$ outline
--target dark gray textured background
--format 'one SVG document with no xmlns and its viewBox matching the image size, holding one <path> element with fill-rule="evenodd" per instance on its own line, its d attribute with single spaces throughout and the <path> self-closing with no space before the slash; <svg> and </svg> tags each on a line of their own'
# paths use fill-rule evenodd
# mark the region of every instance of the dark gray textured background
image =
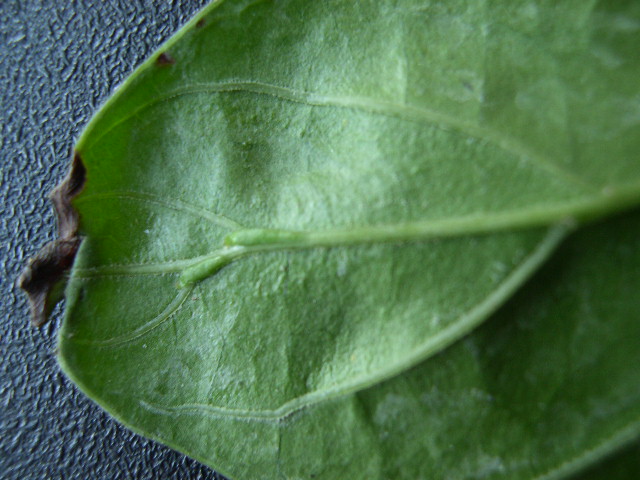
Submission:
<svg viewBox="0 0 640 480">
<path fill-rule="evenodd" d="M 113 0 L 57 0 L 0 0 L 0 131 L 2 211 L 0 229 L 2 280 L 0 335 L 0 478 L 7 479 L 221 479 L 196 462 L 127 431 L 81 394 L 61 373 L 56 363 L 54 351 L 61 309 L 57 309 L 52 322 L 39 331 L 29 325 L 27 303 L 13 284 L 27 258 L 55 235 L 55 221 L 46 195 L 66 173 L 72 145 L 89 118 L 120 82 L 156 48 L 205 4 L 207 0 Z"/>
</svg>

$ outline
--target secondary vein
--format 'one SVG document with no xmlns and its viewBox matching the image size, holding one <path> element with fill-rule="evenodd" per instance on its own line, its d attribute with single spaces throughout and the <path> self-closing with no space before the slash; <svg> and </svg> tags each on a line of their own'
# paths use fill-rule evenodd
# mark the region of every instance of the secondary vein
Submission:
<svg viewBox="0 0 640 480">
<path fill-rule="evenodd" d="M 88 145 L 84 146 L 84 140 L 89 137 L 88 132 L 84 133 L 78 144 L 78 149 L 83 150 L 90 148 L 117 126 L 136 116 L 146 109 L 163 102 L 171 101 L 186 95 L 213 93 L 226 93 L 241 92 L 266 95 L 290 102 L 318 107 L 330 107 L 357 110 L 379 115 L 389 116 L 412 122 L 428 123 L 438 127 L 455 129 L 471 137 L 490 142 L 521 159 L 525 159 L 583 189 L 592 190 L 593 186 L 571 172 L 531 151 L 515 139 L 501 134 L 490 128 L 469 122 L 443 112 L 421 106 L 399 103 L 354 95 L 335 95 L 296 90 L 289 88 L 257 81 L 239 81 L 189 85 L 166 93 L 140 106 L 110 125 Z"/>
<path fill-rule="evenodd" d="M 128 200 L 134 202 L 141 202 L 162 207 L 195 216 L 211 222 L 228 229 L 235 229 L 244 228 L 241 224 L 226 216 L 188 203 L 181 200 L 170 198 L 164 198 L 154 194 L 145 192 L 127 191 L 110 191 L 90 194 L 79 197 L 75 202 L 79 204 L 92 201 L 111 198 L 121 200 Z"/>
</svg>

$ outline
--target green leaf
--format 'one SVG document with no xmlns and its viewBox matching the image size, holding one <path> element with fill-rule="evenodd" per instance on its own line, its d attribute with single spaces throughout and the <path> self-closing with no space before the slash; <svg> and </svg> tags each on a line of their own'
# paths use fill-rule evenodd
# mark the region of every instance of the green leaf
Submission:
<svg viewBox="0 0 640 480">
<path fill-rule="evenodd" d="M 560 448 L 544 450 L 544 428 L 533 425 L 566 390 L 527 380 L 526 372 L 565 378 L 564 357 L 545 359 L 546 344 L 565 341 L 581 298 L 575 282 L 614 284 L 623 274 L 586 254 L 567 266 L 566 284 L 550 286 L 545 296 L 528 289 L 516 322 L 497 321 L 439 356 L 427 359 L 475 328 L 513 294 L 576 224 L 627 208 L 640 202 L 640 99 L 639 79 L 640 4 L 576 2 L 360 1 L 217 1 L 202 12 L 131 77 L 97 114 L 77 143 L 77 153 L 86 167 L 86 186 L 75 202 L 84 238 L 68 284 L 65 320 L 60 335 L 61 364 L 82 389 L 129 426 L 241 478 L 300 477 L 318 473 L 316 478 L 457 478 L 488 467 L 522 479 L 576 456 L 606 436 L 606 428 L 570 433 Z M 514 413 L 494 412 L 482 396 L 484 376 L 495 372 L 492 348 L 498 357 L 519 324 L 544 324 L 507 355 L 512 372 L 492 386 Z M 571 397 L 561 406 L 568 421 L 599 414 Z M 610 369 L 632 380 L 624 400 L 637 403 L 638 378 L 615 358 Z M 443 393 L 435 415 L 421 404 L 435 383 Z M 625 405 L 606 417 L 608 429 L 629 421 Z M 634 327 L 628 315 L 617 312 L 611 336 Z M 579 280 L 589 261 L 610 274 Z M 559 309 L 550 322 L 535 316 L 540 304 Z M 569 307 L 550 302 L 557 291 L 566 293 Z M 522 390 L 540 400 L 520 405 Z M 514 422 L 494 435 L 493 422 Z M 604 368 L 583 379 L 596 385 Z M 626 297 L 618 301 L 631 311 L 638 306 Z"/>
<path fill-rule="evenodd" d="M 364 478 L 368 479 L 463 478 L 555 479 L 578 470 L 640 434 L 640 299 L 637 294 L 640 283 L 640 211 L 582 231 L 559 250 L 550 263 L 484 326 L 440 354 L 393 379 L 366 390 L 322 402 L 283 415 L 225 411 L 210 402 L 174 398 L 181 393 L 158 390 L 163 387 L 178 390 L 185 385 L 164 385 L 170 367 L 159 370 L 139 344 L 113 350 L 79 345 L 62 339 L 62 366 L 86 391 L 97 397 L 108 410 L 131 427 L 183 451 L 237 478 Z M 183 384 L 189 384 L 184 355 L 171 359 L 183 370 Z M 146 350 L 158 349 L 150 340 Z"/>
<path fill-rule="evenodd" d="M 575 476 L 573 480 L 625 480 L 634 479 L 640 477 L 640 444 L 635 444 L 610 458 L 608 458 L 600 464 L 586 472 Z"/>
</svg>

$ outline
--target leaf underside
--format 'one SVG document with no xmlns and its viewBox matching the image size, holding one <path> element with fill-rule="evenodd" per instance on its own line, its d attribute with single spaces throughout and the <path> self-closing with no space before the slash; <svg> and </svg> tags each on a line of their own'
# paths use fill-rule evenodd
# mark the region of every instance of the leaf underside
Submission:
<svg viewBox="0 0 640 480">
<path fill-rule="evenodd" d="M 60 334 L 60 361 L 67 374 L 108 411 L 135 430 L 182 451 L 235 478 L 562 478 L 637 436 L 640 428 L 640 299 L 640 218 L 637 211 L 579 229 L 556 251 L 558 245 L 575 226 L 633 207 L 640 201 L 640 77 L 640 5 L 635 2 L 469 2 L 383 1 L 359 2 L 220 1 L 207 8 L 133 74 L 92 120 L 76 146 L 86 170 L 86 185 L 75 201 L 83 239 L 66 291 L 66 315 Z M 547 260 L 533 279 L 517 290 Z"/>
<path fill-rule="evenodd" d="M 572 477 L 575 480 L 625 480 L 637 478 L 640 474 L 640 444 L 637 442 L 617 453 L 594 467 L 585 472 Z"/>
</svg>

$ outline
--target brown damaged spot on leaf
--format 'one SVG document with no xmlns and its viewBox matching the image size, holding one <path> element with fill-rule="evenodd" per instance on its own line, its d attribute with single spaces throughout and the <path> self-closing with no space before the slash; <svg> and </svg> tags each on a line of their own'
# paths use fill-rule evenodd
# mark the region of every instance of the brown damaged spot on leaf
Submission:
<svg viewBox="0 0 640 480">
<path fill-rule="evenodd" d="M 78 223 L 78 214 L 71 204 L 71 200 L 78 195 L 84 186 L 86 178 L 86 170 L 79 154 L 75 151 L 70 170 L 64 180 L 51 192 L 50 197 L 54 205 L 58 224 L 58 234 L 61 239 L 66 239 L 77 235 Z"/>
<path fill-rule="evenodd" d="M 195 24 L 196 28 L 201 28 L 205 26 L 206 22 L 204 18 L 202 18 Z"/>
<path fill-rule="evenodd" d="M 64 272 L 71 267 L 81 240 L 76 237 L 71 239 L 58 239 L 47 244 L 40 250 L 36 256 L 29 260 L 19 279 L 19 286 L 28 294 L 31 313 L 31 320 L 34 326 L 38 327 L 44 325 L 48 319 L 48 315 L 59 299 L 56 293 L 62 286 Z"/>
<path fill-rule="evenodd" d="M 29 298 L 31 313 L 31 320 L 35 327 L 45 325 L 49 313 L 58 300 L 58 295 L 64 282 L 64 273 L 71 268 L 81 240 L 77 234 L 79 220 L 78 215 L 70 202 L 82 189 L 85 183 L 86 175 L 86 170 L 79 154 L 74 153 L 70 170 L 64 180 L 51 192 L 50 197 L 54 205 L 57 221 L 59 238 L 46 244 L 28 263 L 18 279 L 18 286 L 26 292 Z"/>
<path fill-rule="evenodd" d="M 156 60 L 156 64 L 159 66 L 165 66 L 172 65 L 175 63 L 175 59 L 165 52 L 161 52 L 163 53 L 160 53 Z"/>
</svg>

